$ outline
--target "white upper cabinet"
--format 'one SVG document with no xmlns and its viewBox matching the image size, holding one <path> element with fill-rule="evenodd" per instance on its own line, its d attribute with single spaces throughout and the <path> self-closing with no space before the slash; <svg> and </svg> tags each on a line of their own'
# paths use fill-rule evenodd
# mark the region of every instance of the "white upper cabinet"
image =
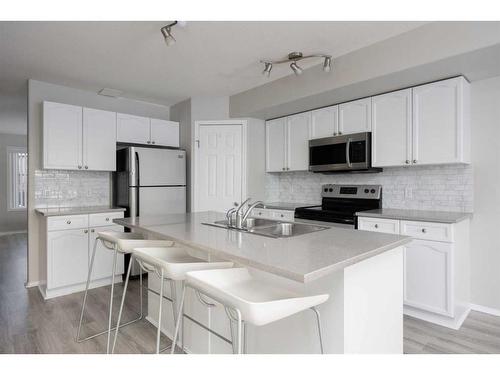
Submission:
<svg viewBox="0 0 500 375">
<path fill-rule="evenodd" d="M 412 118 L 411 114 L 412 98 L 412 89 L 407 89 L 376 96 L 372 98 L 372 166 L 379 167 L 397 166 L 410 164 L 412 159 L 411 140 Z"/>
<path fill-rule="evenodd" d="M 280 119 L 271 120 L 266 122 L 266 172 L 281 172 L 286 170 L 286 134 L 287 122 L 286 118 L 278 118 Z"/>
<path fill-rule="evenodd" d="M 338 134 L 338 107 L 337 105 L 314 110 L 311 113 L 311 126 L 310 139 L 320 138 L 333 136 Z"/>
<path fill-rule="evenodd" d="M 83 108 L 83 168 L 89 170 L 116 171 L 116 113 L 112 112 L 87 108 Z"/>
<path fill-rule="evenodd" d="M 463 77 L 459 77 L 416 87 L 413 90 L 413 163 L 426 164 L 470 163 L 470 136 L 469 113 L 469 85 Z"/>
<path fill-rule="evenodd" d="M 82 107 L 52 102 L 43 102 L 43 168 L 48 169 L 81 169 L 83 164 L 82 159 Z"/>
<path fill-rule="evenodd" d="M 371 131 L 371 98 L 366 98 L 340 104 L 339 106 L 338 135 L 354 133 Z"/>
<path fill-rule="evenodd" d="M 151 119 L 150 126 L 151 144 L 156 145 L 168 146 L 173 147 L 179 147 L 179 123 L 177 122 L 157 119 Z"/>
<path fill-rule="evenodd" d="M 311 117 L 311 112 L 305 112 L 287 118 L 287 160 L 286 171 L 308 171 L 309 161 L 309 133 Z"/>
<path fill-rule="evenodd" d="M 146 144 L 150 144 L 150 119 L 145 117 L 131 115 L 127 114 L 117 113 L 117 142 L 132 143 Z"/>
</svg>

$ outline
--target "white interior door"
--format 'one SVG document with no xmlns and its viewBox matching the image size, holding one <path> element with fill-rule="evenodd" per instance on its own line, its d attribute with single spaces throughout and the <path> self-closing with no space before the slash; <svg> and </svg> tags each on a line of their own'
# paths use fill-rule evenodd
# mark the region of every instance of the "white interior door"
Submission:
<svg viewBox="0 0 500 375">
<path fill-rule="evenodd" d="M 242 125 L 206 125 L 200 124 L 198 131 L 196 170 L 195 183 L 196 193 L 194 211 L 217 211 L 222 212 L 242 201 Z"/>
</svg>

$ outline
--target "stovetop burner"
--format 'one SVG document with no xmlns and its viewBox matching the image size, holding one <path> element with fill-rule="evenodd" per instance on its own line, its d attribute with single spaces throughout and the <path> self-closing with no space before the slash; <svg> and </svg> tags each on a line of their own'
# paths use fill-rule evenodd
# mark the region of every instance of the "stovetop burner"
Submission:
<svg viewBox="0 0 500 375">
<path fill-rule="evenodd" d="M 382 187 L 379 185 L 346 185 L 328 184 L 322 186 L 322 205 L 302 207 L 296 209 L 295 214 L 296 218 L 321 221 L 351 225 L 356 227 L 356 212 L 380 208 L 382 207 Z"/>
</svg>

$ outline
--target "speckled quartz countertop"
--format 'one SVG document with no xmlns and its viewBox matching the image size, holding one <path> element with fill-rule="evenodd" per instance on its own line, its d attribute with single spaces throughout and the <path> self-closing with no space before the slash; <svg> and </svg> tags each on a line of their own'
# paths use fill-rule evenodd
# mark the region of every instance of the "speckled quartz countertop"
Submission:
<svg viewBox="0 0 500 375">
<path fill-rule="evenodd" d="M 444 211 L 430 211 L 418 210 L 396 209 L 385 208 L 383 209 L 378 209 L 359 212 L 355 214 L 360 217 L 369 217 L 416 221 L 423 221 L 443 223 L 450 223 L 448 224 L 457 223 L 472 217 L 471 213 L 450 212 Z"/>
<path fill-rule="evenodd" d="M 201 250 L 219 258 L 231 260 L 241 265 L 254 268 L 303 283 L 312 281 L 384 252 L 408 243 L 411 239 L 410 237 L 332 227 L 325 230 L 293 237 L 276 239 L 243 232 L 204 225 L 201 223 L 224 220 L 224 213 L 210 212 L 175 214 L 151 217 L 115 219 L 114 223 L 160 238 L 172 240 L 194 249 Z"/>
<path fill-rule="evenodd" d="M 87 207 L 67 207 L 45 208 L 38 208 L 34 210 L 41 215 L 46 217 L 51 216 L 76 215 L 83 214 L 103 213 L 110 212 L 121 212 L 125 211 L 125 208 L 105 206 L 91 206 Z"/>
</svg>

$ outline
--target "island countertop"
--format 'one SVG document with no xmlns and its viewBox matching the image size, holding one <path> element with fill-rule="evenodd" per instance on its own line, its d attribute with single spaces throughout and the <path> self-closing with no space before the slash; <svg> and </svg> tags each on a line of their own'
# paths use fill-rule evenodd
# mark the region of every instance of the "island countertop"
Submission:
<svg viewBox="0 0 500 375">
<path fill-rule="evenodd" d="M 115 223 L 155 237 L 167 239 L 192 248 L 206 252 L 215 257 L 230 260 L 241 265 L 251 267 L 296 281 L 304 283 L 309 282 L 410 242 L 411 237 L 333 227 L 320 231 L 287 238 L 271 238 L 245 232 L 209 226 L 201 224 L 225 219 L 225 214 L 209 211 L 208 212 L 173 214 L 159 216 L 113 219 Z"/>
</svg>

